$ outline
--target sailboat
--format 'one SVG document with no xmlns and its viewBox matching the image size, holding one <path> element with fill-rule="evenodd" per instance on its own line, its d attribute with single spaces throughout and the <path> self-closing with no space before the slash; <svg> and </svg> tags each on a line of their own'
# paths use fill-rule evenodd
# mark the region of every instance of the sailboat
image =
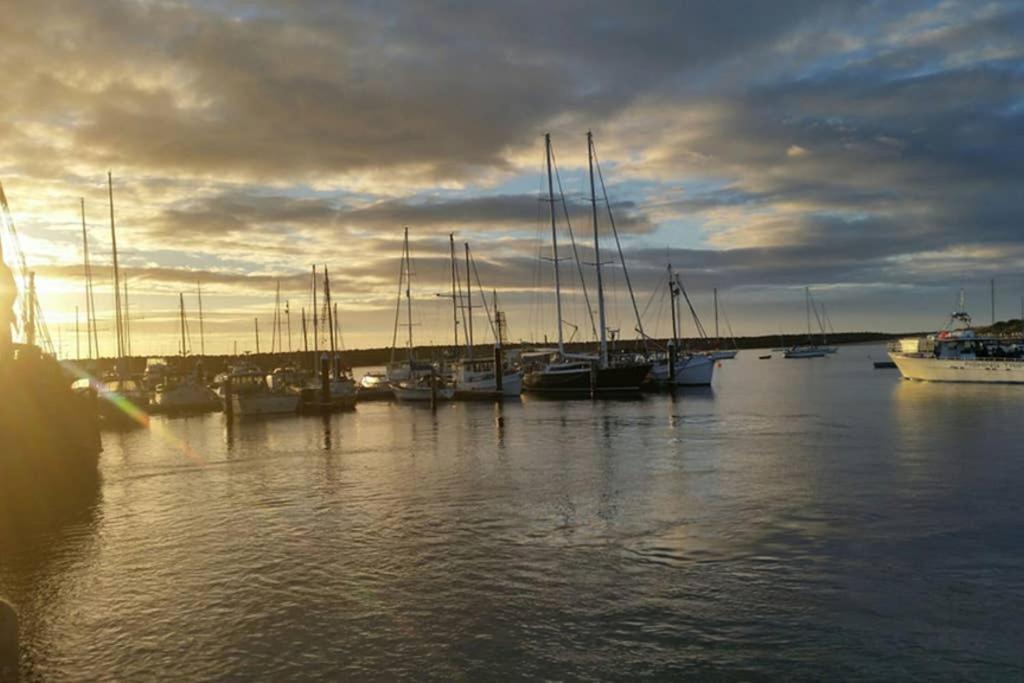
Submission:
<svg viewBox="0 0 1024 683">
<path fill-rule="evenodd" d="M 655 383 L 663 385 L 688 386 L 709 386 L 712 382 L 715 363 L 715 359 L 708 354 L 677 353 L 681 348 L 678 325 L 678 300 L 684 291 L 670 264 L 668 264 L 668 283 L 671 306 L 672 332 L 671 352 L 654 357 L 651 369 L 651 376 Z"/>
<path fill-rule="evenodd" d="M 319 413 L 353 409 L 356 403 L 357 391 L 356 385 L 346 368 L 342 367 L 336 344 L 336 325 L 335 312 L 331 304 L 331 295 L 328 268 L 324 265 L 324 276 L 325 316 L 328 322 L 330 356 L 325 355 L 320 358 L 321 368 L 319 376 L 311 380 L 302 391 L 301 411 Z"/>
<path fill-rule="evenodd" d="M 591 194 L 598 310 L 599 351 L 597 355 L 581 354 L 566 354 L 564 343 L 559 260 L 557 240 L 557 225 L 552 170 L 552 151 L 550 134 L 545 134 L 545 146 L 555 282 L 558 338 L 558 350 L 543 363 L 537 364 L 523 376 L 523 390 L 543 394 L 552 394 L 589 392 L 593 394 L 638 392 L 652 367 L 648 361 L 631 358 L 618 358 L 613 362 L 609 355 L 597 212 L 594 171 L 594 147 L 592 133 L 587 132 L 589 178 Z"/>
<path fill-rule="evenodd" d="M 713 289 L 714 312 L 715 332 L 715 340 L 716 344 L 715 348 L 706 353 L 712 360 L 734 359 L 738 353 L 738 349 L 722 349 L 721 339 L 719 325 L 719 302 L 718 291 L 717 287 Z M 735 338 L 732 339 L 735 348 Z"/>
<path fill-rule="evenodd" d="M 395 398 L 401 401 L 418 401 L 449 400 L 454 397 L 454 387 L 439 376 L 433 364 L 417 360 L 414 354 L 411 294 L 411 259 L 408 236 L 408 226 L 404 231 L 402 264 L 399 281 L 399 296 L 396 308 L 396 317 L 392 348 L 392 360 L 388 367 L 388 380 Z M 402 301 L 401 293 L 403 284 L 406 308 L 408 336 L 407 341 L 407 360 L 398 364 L 394 360 L 398 323 Z"/>
<path fill-rule="evenodd" d="M 117 342 L 117 355 L 115 369 L 101 380 L 99 391 L 101 400 L 98 405 L 99 415 L 102 421 L 108 424 L 123 426 L 133 426 L 139 423 L 138 415 L 147 409 L 149 404 L 149 395 L 142 383 L 130 374 L 130 360 L 127 353 L 127 326 L 122 310 L 121 288 L 115 225 L 112 186 L 112 174 L 108 171 L 108 183 L 113 269 L 116 338 Z"/>
<path fill-rule="evenodd" d="M 191 372 L 172 371 L 166 366 L 158 383 L 155 387 L 150 408 L 151 412 L 157 412 L 171 414 L 195 414 L 215 411 L 220 409 L 220 401 L 216 394 L 204 385 L 201 378 L 202 367 L 201 361 L 196 364 Z M 186 358 L 188 350 L 186 342 L 186 321 L 183 294 L 179 292 L 179 311 L 181 342 L 181 356 L 183 363 Z"/>
<path fill-rule="evenodd" d="M 813 343 L 810 320 L 811 314 L 811 303 L 810 292 L 809 288 L 805 288 L 806 306 L 807 330 L 807 343 L 803 345 L 795 345 L 785 350 L 784 357 L 793 359 L 823 357 L 827 355 L 827 351 L 818 346 Z"/>
<path fill-rule="evenodd" d="M 522 390 L 522 375 L 519 369 L 506 363 L 502 351 L 503 341 L 499 330 L 501 325 L 496 329 L 492 326 L 495 338 L 495 353 L 490 357 L 474 357 L 473 318 L 472 287 L 471 271 L 473 270 L 469 244 L 465 242 L 466 282 L 466 304 L 462 307 L 466 322 L 466 357 L 456 360 L 453 366 L 453 378 L 456 398 L 463 400 L 480 400 L 519 396 Z M 452 242 L 452 268 L 453 278 L 457 273 L 454 246 Z M 501 381 L 499 385 L 496 367 L 501 364 Z M 495 294 L 495 314 L 498 318 L 497 303 Z M 456 318 L 456 345 L 458 340 Z M 453 296 L 457 296 L 453 286 Z M 490 316 L 488 309 L 488 318 L 491 323 Z"/>
</svg>

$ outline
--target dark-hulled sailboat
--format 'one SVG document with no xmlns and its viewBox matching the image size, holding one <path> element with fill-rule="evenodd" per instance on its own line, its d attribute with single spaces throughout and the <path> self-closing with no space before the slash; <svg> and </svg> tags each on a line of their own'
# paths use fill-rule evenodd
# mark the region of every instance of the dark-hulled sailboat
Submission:
<svg viewBox="0 0 1024 683">
<path fill-rule="evenodd" d="M 561 284 L 559 262 L 554 187 L 552 171 L 552 151 L 550 134 L 545 134 L 545 147 L 552 240 L 557 319 L 558 350 L 541 358 L 523 375 L 523 391 L 539 394 L 563 395 L 570 394 L 618 394 L 639 392 L 651 368 L 650 363 L 630 357 L 610 358 L 608 346 L 597 212 L 597 203 L 594 179 L 594 149 L 592 135 L 588 132 L 587 137 L 598 307 L 599 320 L 597 329 L 599 337 L 598 354 L 570 354 L 565 351 L 561 299 Z"/>
</svg>

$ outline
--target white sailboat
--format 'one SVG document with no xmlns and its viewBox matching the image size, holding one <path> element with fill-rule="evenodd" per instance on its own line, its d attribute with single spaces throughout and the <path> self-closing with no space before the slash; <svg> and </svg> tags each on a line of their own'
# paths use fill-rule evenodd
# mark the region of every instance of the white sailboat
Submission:
<svg viewBox="0 0 1024 683">
<path fill-rule="evenodd" d="M 715 364 L 716 360 L 708 354 L 683 353 L 679 336 L 678 298 L 684 293 L 681 282 L 668 264 L 668 282 L 671 308 L 672 328 L 672 347 L 675 352 L 659 355 L 652 359 L 651 377 L 655 383 L 663 385 L 686 386 L 708 386 L 712 383 Z"/>
<path fill-rule="evenodd" d="M 220 408 L 218 396 L 203 384 L 200 376 L 201 364 L 197 364 L 193 371 L 189 373 L 172 372 L 166 365 L 154 390 L 152 402 L 152 412 L 177 414 L 178 413 L 201 413 L 214 411 Z M 181 340 L 181 352 L 183 362 L 187 354 L 185 312 L 183 298 L 183 294 L 179 293 Z M 155 371 L 158 366 L 153 365 L 154 377 L 158 374 Z"/>
<path fill-rule="evenodd" d="M 811 303 L 810 292 L 809 288 L 805 288 L 807 331 L 807 343 L 802 345 L 795 345 L 789 348 L 784 351 L 784 357 L 788 359 L 798 359 L 824 357 L 829 352 L 813 343 L 812 339 L 810 317 L 811 319 Z"/>
<path fill-rule="evenodd" d="M 454 396 L 454 387 L 439 376 L 433 364 L 419 361 L 414 356 L 412 311 L 411 304 L 411 260 L 407 226 L 404 231 L 403 253 L 399 284 L 399 297 L 396 309 L 396 316 L 392 348 L 392 361 L 388 367 L 388 380 L 395 398 L 401 401 L 419 402 L 437 400 L 451 400 Z M 395 345 L 402 300 L 401 296 L 403 283 L 405 297 L 408 335 L 407 340 L 407 361 L 399 363 L 394 362 Z"/>
</svg>

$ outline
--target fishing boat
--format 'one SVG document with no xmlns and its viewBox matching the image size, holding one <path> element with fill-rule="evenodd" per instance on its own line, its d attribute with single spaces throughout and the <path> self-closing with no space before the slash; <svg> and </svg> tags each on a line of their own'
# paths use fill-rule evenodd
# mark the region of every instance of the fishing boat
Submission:
<svg viewBox="0 0 1024 683">
<path fill-rule="evenodd" d="M 1024 340 L 980 334 L 972 327 L 971 320 L 963 305 L 963 293 L 961 290 L 959 307 L 943 330 L 927 336 L 901 339 L 891 346 L 889 356 L 905 379 L 938 382 L 992 383 L 1024 383 Z"/>
<path fill-rule="evenodd" d="M 266 374 L 257 367 L 249 365 L 240 365 L 231 367 L 219 391 L 225 410 L 229 410 L 226 402 L 230 401 L 230 409 L 239 416 L 251 416 L 296 413 L 299 406 L 300 396 L 293 392 L 282 390 L 272 390 L 267 381 Z"/>
<path fill-rule="evenodd" d="M 592 394 L 612 394 L 637 393 L 649 374 L 651 363 L 646 359 L 628 355 L 612 356 L 609 352 L 598 226 L 594 168 L 594 145 L 592 135 L 589 131 L 587 135 L 589 173 L 596 277 L 599 345 L 597 354 L 567 354 L 565 348 L 561 295 L 561 282 L 558 251 L 556 207 L 552 169 L 553 157 L 550 134 L 545 134 L 545 149 L 552 243 L 558 338 L 558 351 L 544 362 L 536 364 L 523 374 L 523 389 L 528 392 L 559 395 L 588 392 Z M 634 311 L 637 315 L 638 328 L 642 328 L 634 299 Z M 605 192 L 605 202 L 611 215 L 611 205 Z M 628 282 L 628 272 L 622 259 L 623 268 Z"/>
</svg>

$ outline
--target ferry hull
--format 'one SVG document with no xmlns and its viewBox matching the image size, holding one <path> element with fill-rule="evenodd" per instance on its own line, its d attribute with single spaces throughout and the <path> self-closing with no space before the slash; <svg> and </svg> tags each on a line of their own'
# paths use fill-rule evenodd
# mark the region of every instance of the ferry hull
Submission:
<svg viewBox="0 0 1024 683">
<path fill-rule="evenodd" d="M 892 352 L 888 355 L 895 364 L 904 378 L 922 381 L 971 383 L 1001 383 L 1024 384 L 1024 362 L 1015 360 L 983 359 L 969 360 L 936 358 L 932 357 Z"/>
</svg>

